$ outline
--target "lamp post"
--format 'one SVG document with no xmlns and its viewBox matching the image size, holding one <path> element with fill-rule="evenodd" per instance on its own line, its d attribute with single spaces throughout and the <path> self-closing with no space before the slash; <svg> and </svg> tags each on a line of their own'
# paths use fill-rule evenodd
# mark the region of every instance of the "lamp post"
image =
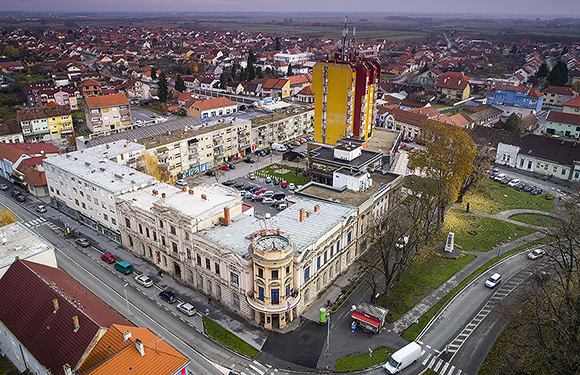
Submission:
<svg viewBox="0 0 580 375">
<path fill-rule="evenodd" d="M 127 291 L 126 287 L 130 284 L 126 283 L 123 288 L 124 288 L 125 295 L 127 308 L 127 317 L 129 321 L 131 317 L 130 316 L 129 304 L 128 300 Z"/>
<path fill-rule="evenodd" d="M 326 355 L 325 353 L 326 358 L 326 362 L 325 367 L 327 371 L 328 369 L 328 361 L 330 353 L 329 352 L 330 331 L 330 314 L 327 314 L 327 329 L 326 348 Z"/>
</svg>

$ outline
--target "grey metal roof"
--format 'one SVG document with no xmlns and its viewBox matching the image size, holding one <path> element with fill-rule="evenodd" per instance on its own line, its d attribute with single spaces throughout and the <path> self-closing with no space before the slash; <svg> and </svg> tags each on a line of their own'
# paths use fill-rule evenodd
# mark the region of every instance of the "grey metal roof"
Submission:
<svg viewBox="0 0 580 375">
<path fill-rule="evenodd" d="M 85 140 L 86 147 L 92 147 L 103 144 L 109 143 L 115 141 L 124 140 L 136 142 L 145 139 L 153 137 L 170 132 L 183 130 L 187 127 L 192 128 L 201 124 L 199 120 L 193 117 L 183 117 L 157 124 L 150 125 L 140 128 L 124 131 L 117 133 L 104 136 L 100 136 Z"/>
</svg>

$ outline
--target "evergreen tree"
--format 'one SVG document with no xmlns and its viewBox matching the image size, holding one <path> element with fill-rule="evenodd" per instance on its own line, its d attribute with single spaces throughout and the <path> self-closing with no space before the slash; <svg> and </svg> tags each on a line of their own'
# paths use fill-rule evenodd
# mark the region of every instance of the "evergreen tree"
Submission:
<svg viewBox="0 0 580 375">
<path fill-rule="evenodd" d="M 256 70 L 253 64 L 254 63 L 248 63 L 247 70 L 246 68 L 247 76 L 247 81 L 250 81 L 256 78 Z"/>
<path fill-rule="evenodd" d="M 290 64 L 288 64 L 288 67 L 287 76 L 289 76 L 293 75 L 292 69 L 292 65 Z"/>
<path fill-rule="evenodd" d="M 226 84 L 227 80 L 226 73 L 225 75 L 224 73 L 220 75 L 220 89 L 222 89 L 222 90 L 226 88 Z"/>
<path fill-rule="evenodd" d="M 514 132 L 518 132 L 519 130 L 520 125 L 521 121 L 520 117 L 515 113 L 512 113 L 508 118 L 506 121 L 504 129 L 510 131 Z"/>
<path fill-rule="evenodd" d="M 180 74 L 178 74 L 176 79 L 175 88 L 177 91 L 184 92 L 186 91 L 186 88 L 185 83 L 183 79 Z"/>
<path fill-rule="evenodd" d="M 279 51 L 281 50 L 281 46 L 280 39 L 281 38 L 277 37 L 275 39 L 275 50 Z"/>
<path fill-rule="evenodd" d="M 547 77 L 549 73 L 549 70 L 547 65 L 546 62 L 543 62 L 539 68 L 538 72 L 536 74 L 537 77 L 540 78 Z"/>
<path fill-rule="evenodd" d="M 186 75 L 192 75 L 192 71 L 190 67 L 188 66 L 186 70 Z"/>
<path fill-rule="evenodd" d="M 158 83 L 158 92 L 157 96 L 159 97 L 159 101 L 164 103 L 167 102 L 168 96 L 168 85 L 166 77 L 163 71 L 162 71 L 159 76 Z"/>
<path fill-rule="evenodd" d="M 242 67 L 240 70 L 240 81 L 247 81 L 248 77 L 248 75 L 247 70 L 246 70 Z"/>
<path fill-rule="evenodd" d="M 558 86 L 565 86 L 568 80 L 568 69 L 566 64 L 564 61 L 560 60 L 554 67 L 548 76 L 548 80 L 551 85 Z"/>
<path fill-rule="evenodd" d="M 256 77 L 259 78 L 264 78 L 264 75 L 262 71 L 261 67 L 257 67 L 256 70 Z"/>
<path fill-rule="evenodd" d="M 151 69 L 151 78 L 152 80 L 156 80 L 157 78 L 157 74 L 156 69 L 157 68 L 153 67 Z"/>
<path fill-rule="evenodd" d="M 254 64 L 257 60 L 254 53 L 252 49 L 250 48 L 248 52 L 248 64 Z"/>
<path fill-rule="evenodd" d="M 233 63 L 232 65 L 231 72 L 231 76 L 235 79 L 237 72 L 237 67 L 236 63 Z"/>
</svg>

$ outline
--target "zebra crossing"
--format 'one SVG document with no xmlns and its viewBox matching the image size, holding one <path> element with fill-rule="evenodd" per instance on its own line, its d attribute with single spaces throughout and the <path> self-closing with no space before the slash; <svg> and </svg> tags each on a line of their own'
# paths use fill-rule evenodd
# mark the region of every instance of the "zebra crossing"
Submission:
<svg viewBox="0 0 580 375">
<path fill-rule="evenodd" d="M 39 218 L 34 219 L 23 223 L 27 228 L 34 229 L 40 226 L 45 225 L 46 225 L 52 229 L 52 230 L 57 231 L 62 230 L 57 225 L 49 221 L 43 217 L 39 217 Z"/>
<path fill-rule="evenodd" d="M 440 375 L 461 375 L 462 370 L 457 368 L 450 363 L 438 357 L 438 354 L 434 353 L 426 352 L 424 349 L 422 352 L 422 360 L 421 364 L 426 367 Z"/>
<path fill-rule="evenodd" d="M 249 372 L 241 371 L 240 374 L 243 375 L 272 375 L 277 373 L 279 369 L 273 369 L 271 365 L 267 364 L 263 364 L 258 362 L 254 360 L 253 362 L 247 365 L 249 367 L 245 370 L 249 370 Z"/>
<path fill-rule="evenodd" d="M 495 306 L 497 304 L 520 285 L 523 281 L 532 275 L 533 271 L 529 269 L 526 269 L 519 272 L 511 278 L 497 290 L 478 313 L 452 341 L 448 347 L 448 351 L 454 356 L 471 334 L 490 313 Z"/>
</svg>

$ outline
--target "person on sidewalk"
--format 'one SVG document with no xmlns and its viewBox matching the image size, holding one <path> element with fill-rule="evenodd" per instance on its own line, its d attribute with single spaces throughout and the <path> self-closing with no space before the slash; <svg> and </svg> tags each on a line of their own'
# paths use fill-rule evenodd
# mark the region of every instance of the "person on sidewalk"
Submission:
<svg viewBox="0 0 580 375">
<path fill-rule="evenodd" d="M 212 305 L 212 300 L 211 296 L 208 296 L 208 304 L 211 305 Z"/>
</svg>

